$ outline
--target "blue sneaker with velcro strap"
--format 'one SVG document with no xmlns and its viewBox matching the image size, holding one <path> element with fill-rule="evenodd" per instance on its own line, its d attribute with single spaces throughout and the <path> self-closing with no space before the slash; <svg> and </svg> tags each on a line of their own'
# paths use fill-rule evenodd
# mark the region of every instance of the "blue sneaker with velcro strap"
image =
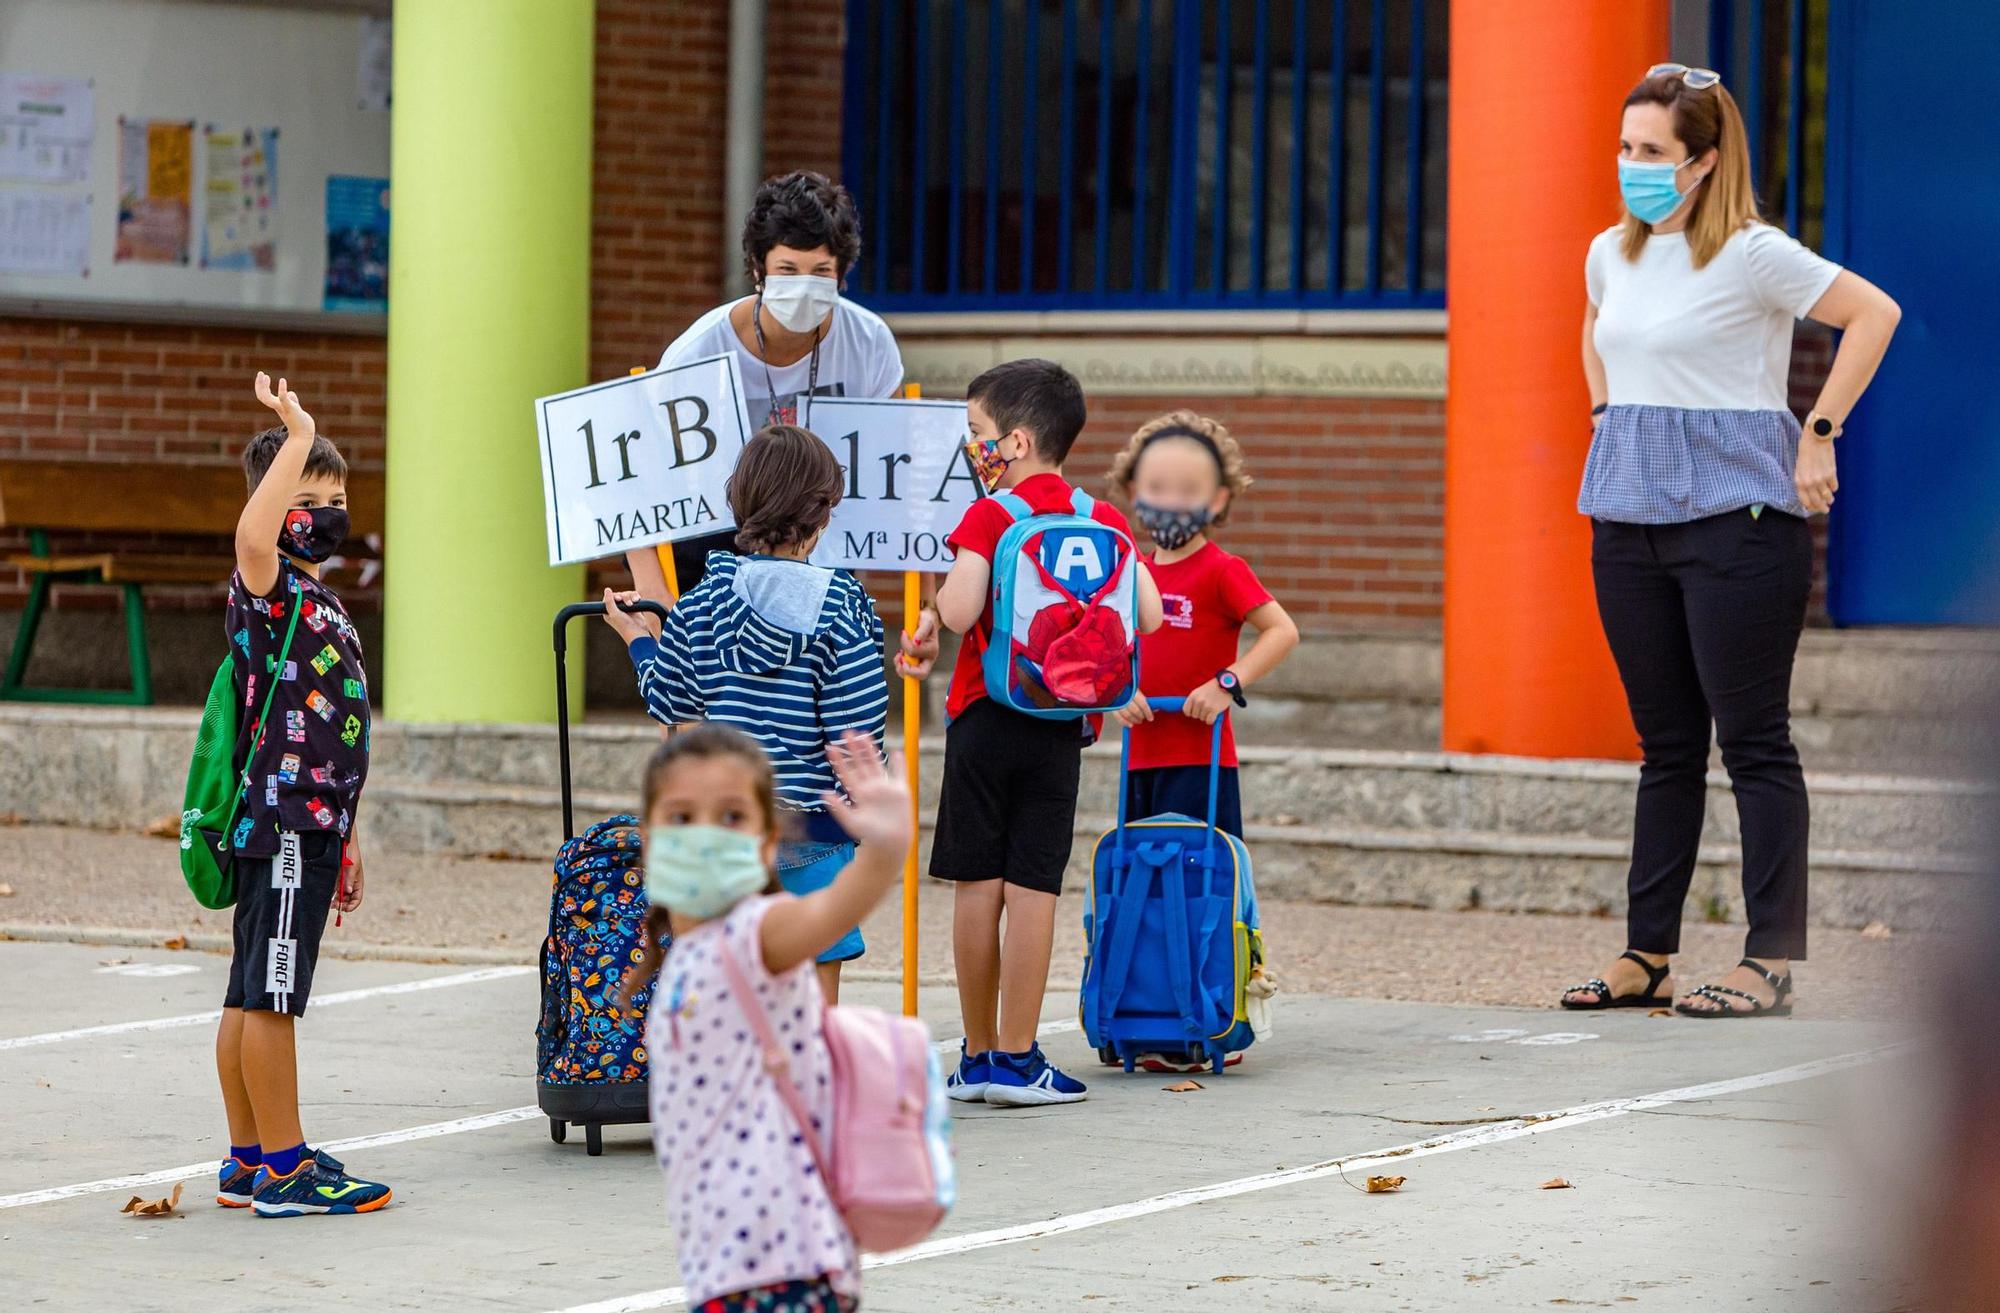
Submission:
<svg viewBox="0 0 2000 1313">
<path fill-rule="evenodd" d="M 1034 1106 L 1076 1102 L 1087 1098 L 1087 1086 L 1049 1063 L 1036 1043 L 1024 1055 L 996 1051 L 988 1055 L 989 1076 L 984 1099 L 991 1106 Z"/>
<path fill-rule="evenodd" d="M 229 1208 L 246 1208 L 251 1206 L 255 1190 L 261 1182 L 264 1171 L 261 1165 L 245 1164 L 233 1157 L 226 1157 L 221 1161 L 218 1171 L 217 1204 Z"/>
</svg>

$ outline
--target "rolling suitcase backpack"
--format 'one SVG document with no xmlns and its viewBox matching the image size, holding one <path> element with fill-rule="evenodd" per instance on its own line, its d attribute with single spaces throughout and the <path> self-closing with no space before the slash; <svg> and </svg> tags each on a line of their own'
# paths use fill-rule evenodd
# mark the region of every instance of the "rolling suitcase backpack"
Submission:
<svg viewBox="0 0 2000 1313">
<path fill-rule="evenodd" d="M 1214 827 L 1222 721 L 1217 717 L 1210 764 L 1207 820 L 1171 813 L 1128 822 L 1126 815 L 1126 776 L 1129 771 L 1130 733 L 1126 732 L 1121 760 L 1117 825 L 1097 842 L 1084 924 L 1087 949 L 1079 1012 L 1083 1031 L 1103 1061 L 1132 1071 L 1140 1054 L 1159 1053 L 1176 1060 L 1207 1063 L 1221 1075 L 1228 1055 L 1247 1048 L 1257 1037 L 1251 1023 L 1252 975 L 1262 967 L 1263 949 L 1250 857 L 1243 841 Z M 1184 701 L 1179 698 L 1151 698 L 1154 711 L 1179 714 Z"/>
<path fill-rule="evenodd" d="M 626 1009 L 615 1003 L 626 972 L 638 960 L 648 906 L 643 887 L 640 820 L 631 814 L 618 814 L 575 833 L 566 690 L 566 628 L 572 617 L 603 614 L 602 602 L 568 605 L 555 617 L 554 640 L 564 841 L 555 857 L 550 922 L 541 953 L 542 1003 L 537 1032 L 537 1103 L 549 1119 L 551 1139 L 562 1144 L 572 1123 L 584 1129 L 588 1156 L 602 1154 L 602 1126 L 647 1122 L 647 1057 L 642 1035 L 650 989 L 639 989 Z M 627 609 L 649 611 L 664 618 L 666 608 L 647 600 Z"/>
</svg>

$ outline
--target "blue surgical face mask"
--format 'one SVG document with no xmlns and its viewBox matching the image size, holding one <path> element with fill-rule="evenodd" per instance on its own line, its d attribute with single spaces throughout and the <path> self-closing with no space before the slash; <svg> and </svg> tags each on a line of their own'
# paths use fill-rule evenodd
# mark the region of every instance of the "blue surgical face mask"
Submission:
<svg viewBox="0 0 2000 1313">
<path fill-rule="evenodd" d="M 1618 164 L 1620 191 L 1628 211 L 1636 218 L 1648 224 L 1658 223 L 1672 215 L 1699 184 L 1699 177 L 1686 193 L 1678 190 L 1677 175 L 1681 169 L 1694 162 L 1693 157 L 1679 164 L 1634 161 L 1620 157 Z"/>
<path fill-rule="evenodd" d="M 680 916 L 704 920 L 722 915 L 743 899 L 763 890 L 769 880 L 759 836 L 715 826 L 695 825 L 654 825 L 647 830 L 644 853 L 645 867 L 644 889 L 650 903 L 668 908 Z"/>
</svg>

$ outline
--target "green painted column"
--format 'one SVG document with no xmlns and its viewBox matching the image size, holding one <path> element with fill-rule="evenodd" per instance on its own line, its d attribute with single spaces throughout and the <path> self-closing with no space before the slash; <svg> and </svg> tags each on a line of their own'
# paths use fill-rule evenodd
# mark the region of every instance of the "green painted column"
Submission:
<svg viewBox="0 0 2000 1313">
<path fill-rule="evenodd" d="M 549 568 L 532 399 L 587 383 L 593 86 L 593 0 L 396 0 L 392 141 L 384 685 L 388 718 L 416 722 L 553 720 L 550 626 L 556 608 L 582 595 L 581 567 Z M 582 661 L 575 660 L 571 684 L 580 685 Z"/>
</svg>

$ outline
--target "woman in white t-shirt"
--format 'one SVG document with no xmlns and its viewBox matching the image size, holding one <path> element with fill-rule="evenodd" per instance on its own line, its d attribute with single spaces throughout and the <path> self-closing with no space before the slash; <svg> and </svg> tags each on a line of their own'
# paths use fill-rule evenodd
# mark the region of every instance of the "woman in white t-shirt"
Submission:
<svg viewBox="0 0 2000 1313">
<path fill-rule="evenodd" d="M 700 317 L 664 350 L 661 366 L 734 352 L 753 430 L 778 422 L 812 428 L 811 403 L 814 396 L 888 397 L 902 387 L 903 367 L 894 334 L 878 315 L 839 296 L 842 283 L 861 252 L 860 222 L 849 191 L 816 172 L 798 171 L 767 179 L 757 190 L 744 222 L 742 240 L 745 268 L 755 288 L 751 295 L 717 306 Z M 698 582 L 709 550 L 733 550 L 733 531 L 675 544 L 676 573 L 683 591 Z M 664 573 L 652 548 L 626 553 L 637 591 L 660 601 L 668 600 Z"/>
<path fill-rule="evenodd" d="M 1885 293 L 1757 219 L 1744 126 L 1733 100 L 1712 71 L 1660 64 L 1625 99 L 1618 166 L 1626 217 L 1589 246 L 1582 350 L 1595 429 L 1578 504 L 1593 521 L 1592 563 L 1599 612 L 1643 747 L 1628 895 L 1627 951 L 1599 976 L 1564 993 L 1564 1008 L 1655 1007 L 1671 998 L 1670 965 L 1702 837 L 1711 723 L 1733 786 L 1740 822 L 1748 931 L 1743 961 L 1730 973 L 1679 998 L 1676 1012 L 1710 1019 L 1789 1013 L 1792 963 L 1807 956 L 1808 794 L 1788 725 L 1791 672 L 1811 587 L 1812 545 L 1806 517 L 1829 510 L 1838 487 L 1833 442 L 1884 355 L 1901 312 Z M 1803 433 L 1786 402 L 1794 319 L 1804 316 L 1846 331 Z"/>
</svg>

